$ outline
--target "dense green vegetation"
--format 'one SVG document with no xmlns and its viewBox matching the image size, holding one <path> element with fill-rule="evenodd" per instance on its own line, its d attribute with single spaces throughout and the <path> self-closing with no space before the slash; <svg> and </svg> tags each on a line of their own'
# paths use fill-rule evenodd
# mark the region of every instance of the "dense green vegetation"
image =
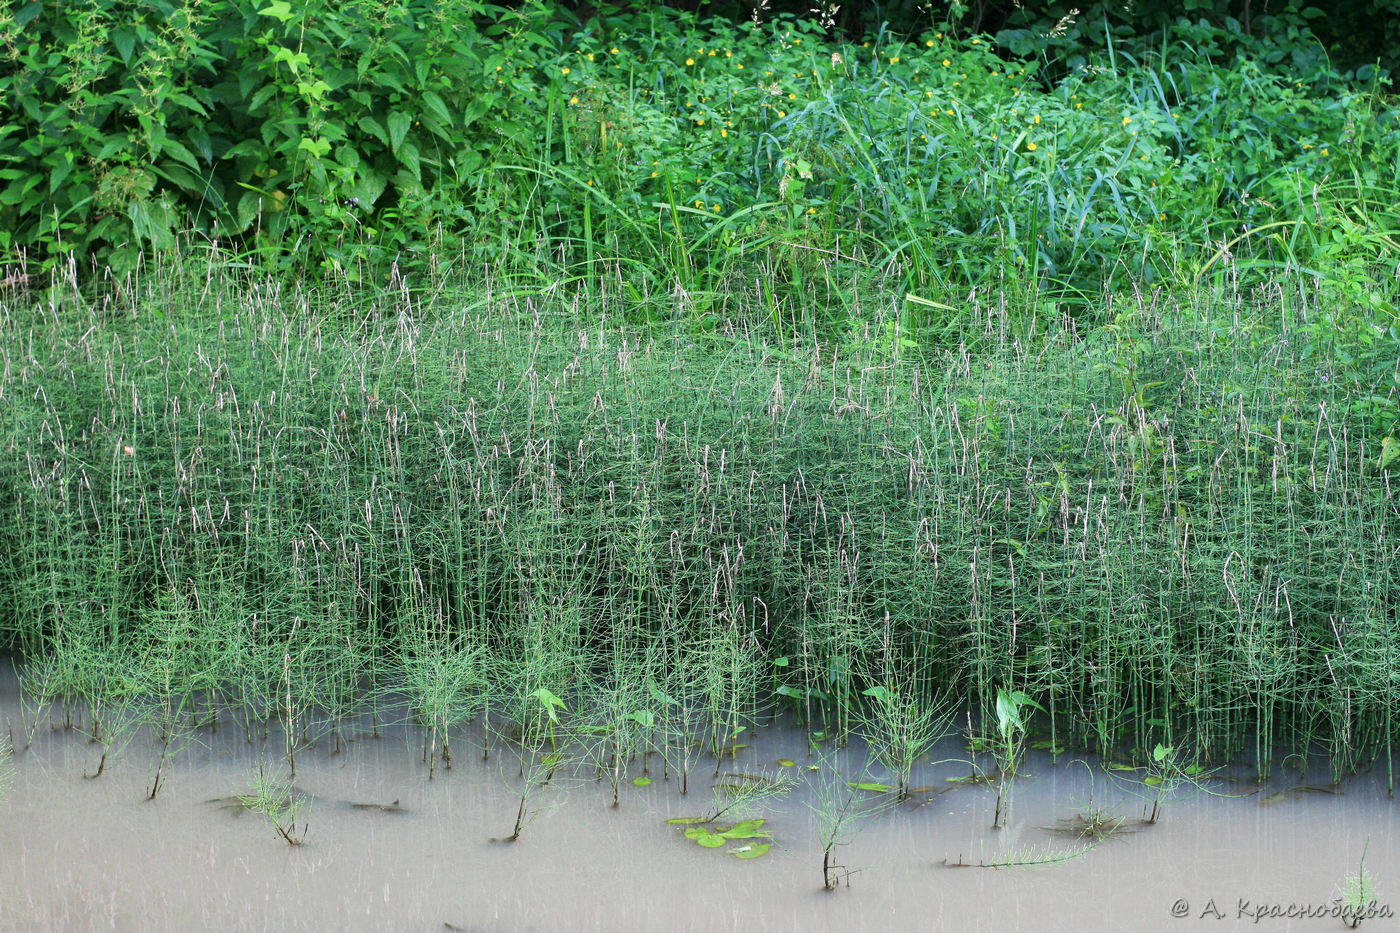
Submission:
<svg viewBox="0 0 1400 933">
<path fill-rule="evenodd" d="M 1238 262 L 1304 270 L 1361 300 L 1389 295 L 1373 263 L 1396 260 L 1394 179 L 1400 172 L 1400 134 L 1387 79 L 1373 69 L 1347 81 L 1322 53 L 1303 15 L 1260 17 L 1251 36 L 1197 13 L 1136 34 L 1086 16 L 990 36 L 926 24 L 910 33 L 876 32 L 860 40 L 827 36 L 821 14 L 753 21 L 703 20 L 662 8 L 624 15 L 608 7 L 590 19 L 535 1 L 508 10 L 476 0 L 122 3 L 50 4 L 34 1 L 0 12 L 0 249 L 27 249 L 32 262 L 130 270 L 139 254 L 218 240 L 244 263 L 383 283 L 392 268 L 487 267 L 531 287 L 568 282 L 617 291 L 634 318 L 654 315 L 656 294 L 681 292 L 702 323 L 740 289 L 773 318 L 838 332 L 852 323 L 844 297 L 853 279 L 898 276 L 902 287 L 938 303 L 1015 279 L 1086 312 L 1108 284 L 1180 282 L 1227 246 Z M 905 339 L 943 340 L 959 315 L 925 303 L 907 309 Z"/>
<path fill-rule="evenodd" d="M 953 710 L 997 749 L 998 697 L 1019 699 L 1000 730 L 1010 773 L 1029 735 L 1149 763 L 1154 747 L 1208 763 L 1246 754 L 1266 774 L 1276 749 L 1328 753 L 1338 773 L 1390 755 L 1400 674 L 1395 469 L 1400 468 L 1396 105 L 1383 74 L 1338 74 L 1306 33 L 1179 22 L 1156 33 L 977 35 L 949 26 L 841 38 L 812 16 L 738 24 L 666 11 L 587 18 L 535 3 L 508 10 L 470 1 L 92 3 L 17 5 L 0 18 L 0 245 L 11 252 L 0 307 L 0 645 L 20 652 L 29 697 L 81 706 L 104 756 L 142 723 L 156 723 L 163 762 L 211 710 L 232 710 L 249 725 L 278 715 L 296 729 L 332 729 L 365 704 L 408 703 L 434 760 L 468 719 L 495 724 L 535 750 L 581 736 L 616 760 L 653 748 L 685 774 L 700 742 L 716 752 L 758 716 L 781 707 L 836 736 L 858 731 L 900 782 Z"/>
<path fill-rule="evenodd" d="M 437 734 L 488 708 L 545 736 L 561 721 L 635 732 L 635 743 L 707 736 L 716 746 L 776 702 L 831 730 L 896 728 L 933 703 L 980 711 L 1007 687 L 1036 696 L 1053 739 L 1111 752 L 1190 740 L 1216 762 L 1246 746 L 1265 771 L 1275 742 L 1299 751 L 1326 747 L 1342 769 L 1388 749 L 1400 659 L 1396 628 L 1395 345 L 1305 285 L 1122 299 L 1111 323 L 1085 335 L 1058 321 L 1021 336 L 998 306 L 970 302 L 962 312 L 990 327 L 989 348 L 905 358 L 880 337 L 897 311 L 878 291 L 866 307 L 870 335 L 839 345 L 737 332 L 718 337 L 681 326 L 640 332 L 578 296 L 518 299 L 488 292 L 286 292 L 164 268 L 92 305 L 70 295 L 54 305 L 5 309 L 3 599 L 0 634 L 31 658 L 25 677 L 35 696 L 87 700 L 97 709 L 139 698 L 168 723 L 204 704 L 331 723 L 385 689 L 408 697 Z"/>
</svg>

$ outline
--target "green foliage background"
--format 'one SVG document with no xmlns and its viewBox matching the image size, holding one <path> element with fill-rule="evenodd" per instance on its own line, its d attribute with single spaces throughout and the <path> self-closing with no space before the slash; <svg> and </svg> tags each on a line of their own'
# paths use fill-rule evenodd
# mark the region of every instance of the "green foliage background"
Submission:
<svg viewBox="0 0 1400 933">
<path fill-rule="evenodd" d="M 586 18 L 539 1 L 508 8 L 475 0 L 122 2 L 12 4 L 0 17 L 0 249 L 42 264 L 130 270 L 144 252 L 173 249 L 181 238 L 230 244 L 244 263 L 360 278 L 450 262 L 532 282 L 611 281 L 641 309 L 652 294 L 681 291 L 701 321 L 753 282 L 774 322 L 841 330 L 854 324 L 839 297 L 853 282 L 895 270 L 905 287 L 935 301 L 904 322 L 906 339 L 945 339 L 956 322 L 933 310 L 951 297 L 1013 277 L 1071 307 L 1089 307 L 1105 287 L 1196 275 L 1214 256 L 1312 269 L 1335 286 L 1382 301 L 1396 263 L 1394 179 L 1400 167 L 1396 106 L 1380 73 L 1339 74 L 1307 28 L 1318 18 L 1307 10 L 1257 17 L 1248 36 L 1227 21 L 1179 16 L 1154 32 L 1089 12 L 1058 23 L 1009 21 L 995 36 L 966 33 L 969 9 L 949 9 L 950 24 L 843 39 L 817 13 L 764 20 L 703 19 L 670 9 L 625 13 L 606 5 Z"/>
</svg>

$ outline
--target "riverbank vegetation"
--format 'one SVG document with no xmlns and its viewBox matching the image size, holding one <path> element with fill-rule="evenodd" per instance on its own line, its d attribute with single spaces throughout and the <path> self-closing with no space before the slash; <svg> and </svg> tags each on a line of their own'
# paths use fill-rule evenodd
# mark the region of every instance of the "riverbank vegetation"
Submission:
<svg viewBox="0 0 1400 933">
<path fill-rule="evenodd" d="M 752 722 L 783 710 L 837 740 L 863 733 L 906 783 L 911 756 L 964 723 L 973 747 L 1074 746 L 1147 767 L 1161 747 L 1185 768 L 1244 758 L 1266 776 L 1277 752 L 1328 755 L 1337 774 L 1391 758 L 1400 657 L 1394 470 L 1400 469 L 1395 104 L 1382 70 L 1338 72 L 1287 16 L 1245 38 L 1207 20 L 1056 50 L 1054 30 L 996 37 L 933 24 L 910 33 L 835 34 L 815 15 L 735 24 L 662 10 L 582 19 L 556 7 L 402 3 L 185 5 L 160 21 L 124 8 L 23 6 L 0 31 L 7 58 L 0 227 L 10 254 L 0 304 L 0 641 L 19 656 L 28 697 L 77 709 L 104 754 L 149 722 L 173 755 L 201 724 L 232 715 L 252 735 L 283 720 L 287 756 L 364 708 L 406 710 L 422 723 L 429 774 L 463 752 L 452 739 L 469 720 L 517 743 L 551 775 L 563 744 L 586 745 L 602 770 L 652 754 L 685 777 L 705 750 L 719 760 Z M 19 40 L 26 27 L 59 39 L 56 59 Z M 998 727 L 998 697 L 1021 697 L 1014 732 Z"/>
</svg>

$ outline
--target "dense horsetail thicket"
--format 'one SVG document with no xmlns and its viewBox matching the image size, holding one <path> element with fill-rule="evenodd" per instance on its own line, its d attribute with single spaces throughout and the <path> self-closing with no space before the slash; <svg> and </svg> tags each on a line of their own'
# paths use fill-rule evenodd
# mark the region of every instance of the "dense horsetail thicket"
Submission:
<svg viewBox="0 0 1400 933">
<path fill-rule="evenodd" d="M 1184 298 L 1131 295 L 1103 309 L 1110 324 L 1086 336 L 1055 319 L 1012 337 L 1003 308 L 972 298 L 962 313 L 985 328 L 985 351 L 910 359 L 882 325 L 898 311 L 869 298 L 870 340 L 776 339 L 735 320 L 711 332 L 619 325 L 605 295 L 517 296 L 480 287 L 300 292 L 173 267 L 111 283 L 96 300 L 61 291 L 6 297 L 0 319 L 0 642 L 23 654 L 30 695 L 75 702 L 114 722 L 133 708 L 168 725 L 214 707 L 325 724 L 389 695 L 406 698 L 435 739 L 482 713 L 542 740 L 574 727 L 625 733 L 633 746 L 719 742 L 778 705 L 835 731 L 916 720 L 930 705 L 982 715 L 1001 690 L 1023 691 L 1046 710 L 1033 721 L 1057 743 L 1140 756 L 1160 741 L 1216 762 L 1244 753 L 1266 770 L 1274 748 L 1328 752 L 1338 771 L 1390 754 L 1400 667 L 1393 441 L 1395 362 L 1364 317 L 1321 308 L 1305 282 L 1282 280 L 1245 290 L 1224 282 Z"/>
</svg>

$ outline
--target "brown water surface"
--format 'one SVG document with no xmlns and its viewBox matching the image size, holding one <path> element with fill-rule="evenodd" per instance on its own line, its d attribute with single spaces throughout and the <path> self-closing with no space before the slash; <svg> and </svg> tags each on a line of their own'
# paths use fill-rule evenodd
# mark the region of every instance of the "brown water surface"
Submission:
<svg viewBox="0 0 1400 933">
<path fill-rule="evenodd" d="M 1328 907 L 1367 846 L 1366 865 L 1379 883 L 1379 905 L 1400 912 L 1395 806 L 1381 772 L 1330 785 L 1325 768 L 1279 771 L 1270 785 L 1215 780 L 1207 786 L 1228 798 L 1189 792 L 1167 804 L 1157 825 L 1143 825 L 1143 799 L 1096 767 L 1034 753 L 1015 784 L 1008 826 L 992 831 L 995 788 L 950 783 L 969 766 L 931 761 L 968 755 L 953 741 L 919 767 L 914 784 L 938 788 L 868 821 L 838 852 L 838 862 L 857 870 L 836 892 L 822 891 L 821 853 L 804 733 L 789 726 L 760 727 L 724 773 L 794 773 L 803 786 L 759 808 L 773 834 L 768 854 L 748 861 L 732 855 L 744 842 L 706 850 L 666 819 L 701 814 L 710 805 L 715 759 L 702 758 L 685 797 L 653 758 L 651 786 L 633 787 L 641 763 L 628 770 L 619 809 L 594 765 L 562 773 L 529 801 L 529 822 L 515 845 L 490 841 L 510 834 L 519 804 L 518 764 L 505 745 L 483 762 L 477 733 L 458 738 L 454 766 L 429 781 L 418 730 L 402 725 L 335 749 L 328 737 L 298 751 L 295 787 L 310 798 L 305 843 L 287 846 L 263 817 L 239 807 L 263 754 L 272 772 L 286 774 L 280 738 L 253 744 L 228 720 L 179 753 L 156 800 L 147 801 L 154 745 L 144 733 L 116 755 L 101 778 L 86 779 L 100 756 L 95 746 L 51 712 L 31 731 L 10 678 L 0 682 L 0 723 L 16 744 L 14 787 L 0 805 L 0 931 L 334 930 L 339 931 L 890 931 L 1141 930 L 1145 931 L 1342 930 L 1338 918 L 1255 917 L 1260 908 Z M 1018 868 L 946 867 L 946 862 L 993 862 L 1078 852 L 1089 844 L 1063 831 L 1096 814 L 1123 821 L 1123 833 L 1066 862 Z M 1395 918 L 1363 922 L 1362 930 L 1397 929 Z"/>
</svg>

